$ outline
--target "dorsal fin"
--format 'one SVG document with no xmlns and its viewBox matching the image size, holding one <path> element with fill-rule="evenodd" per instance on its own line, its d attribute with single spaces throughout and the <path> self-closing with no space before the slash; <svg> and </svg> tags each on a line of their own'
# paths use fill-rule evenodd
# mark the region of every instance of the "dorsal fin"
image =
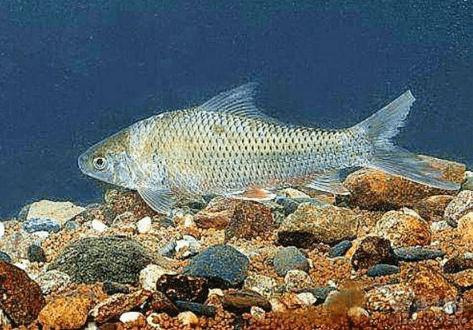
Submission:
<svg viewBox="0 0 473 330">
<path fill-rule="evenodd" d="M 257 109 L 254 103 L 254 96 L 256 92 L 257 83 L 252 82 L 240 86 L 231 90 L 223 92 L 214 97 L 198 107 L 200 109 L 206 111 L 230 113 L 234 115 L 265 120 L 270 122 L 277 123 L 278 121 L 268 116 Z"/>
</svg>

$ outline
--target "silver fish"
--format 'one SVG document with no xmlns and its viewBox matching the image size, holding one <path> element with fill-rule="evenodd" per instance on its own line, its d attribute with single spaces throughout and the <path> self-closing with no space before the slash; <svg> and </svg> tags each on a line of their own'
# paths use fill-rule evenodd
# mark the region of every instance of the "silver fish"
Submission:
<svg viewBox="0 0 473 330">
<path fill-rule="evenodd" d="M 356 166 L 380 169 L 422 184 L 443 189 L 458 190 L 460 185 L 439 178 L 440 173 L 436 172 L 418 156 L 394 145 L 391 141 L 403 124 L 415 99 L 409 90 L 370 117 L 350 128 L 338 130 L 327 130 L 283 124 L 261 113 L 254 105 L 255 84 L 250 83 L 220 94 L 199 106 L 189 109 L 167 112 L 139 121 L 91 147 L 78 158 L 78 164 L 83 173 L 100 180 L 137 191 L 150 207 L 161 214 L 170 210 L 176 194 L 200 194 L 211 193 L 228 196 L 240 195 L 246 191 L 301 185 L 337 194 L 349 194 L 348 190 L 341 184 L 338 173 L 340 169 Z"/>
</svg>

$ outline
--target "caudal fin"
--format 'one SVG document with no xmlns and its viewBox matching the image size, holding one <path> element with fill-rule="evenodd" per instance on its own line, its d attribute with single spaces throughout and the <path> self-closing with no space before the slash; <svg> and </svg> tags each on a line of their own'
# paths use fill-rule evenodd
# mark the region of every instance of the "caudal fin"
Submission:
<svg viewBox="0 0 473 330">
<path fill-rule="evenodd" d="M 443 174 L 430 166 L 428 162 L 424 160 L 417 155 L 394 145 L 391 140 L 399 131 L 399 128 L 403 126 L 404 122 L 415 99 L 410 91 L 410 89 L 392 102 L 362 122 L 354 127 L 364 131 L 373 145 L 373 157 L 363 166 L 379 169 L 391 174 L 400 176 L 413 181 L 433 187 L 448 190 L 459 190 L 459 184 L 439 178 Z"/>
</svg>

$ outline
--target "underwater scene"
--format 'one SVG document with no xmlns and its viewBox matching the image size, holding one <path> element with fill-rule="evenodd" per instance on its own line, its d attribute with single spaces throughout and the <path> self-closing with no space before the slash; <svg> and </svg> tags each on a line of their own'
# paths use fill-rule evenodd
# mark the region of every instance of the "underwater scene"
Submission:
<svg viewBox="0 0 473 330">
<path fill-rule="evenodd" d="M 470 2 L 457 0 L 389 2 L 331 1 L 134 1 L 82 0 L 57 2 L 5 0 L 0 3 L 0 324 L 0 329 L 248 329 L 473 329 L 473 111 L 472 74 L 473 23 Z"/>
</svg>

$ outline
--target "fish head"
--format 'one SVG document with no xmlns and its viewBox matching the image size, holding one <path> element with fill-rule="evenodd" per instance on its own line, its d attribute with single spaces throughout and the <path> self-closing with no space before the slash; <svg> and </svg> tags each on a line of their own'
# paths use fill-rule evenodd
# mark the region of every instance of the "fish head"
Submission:
<svg viewBox="0 0 473 330">
<path fill-rule="evenodd" d="M 81 171 L 85 174 L 96 179 L 112 184 L 132 189 L 134 189 L 134 176 L 131 170 L 131 162 L 128 150 L 128 132 L 122 131 L 96 144 L 91 147 L 78 157 L 78 165 Z"/>
</svg>

